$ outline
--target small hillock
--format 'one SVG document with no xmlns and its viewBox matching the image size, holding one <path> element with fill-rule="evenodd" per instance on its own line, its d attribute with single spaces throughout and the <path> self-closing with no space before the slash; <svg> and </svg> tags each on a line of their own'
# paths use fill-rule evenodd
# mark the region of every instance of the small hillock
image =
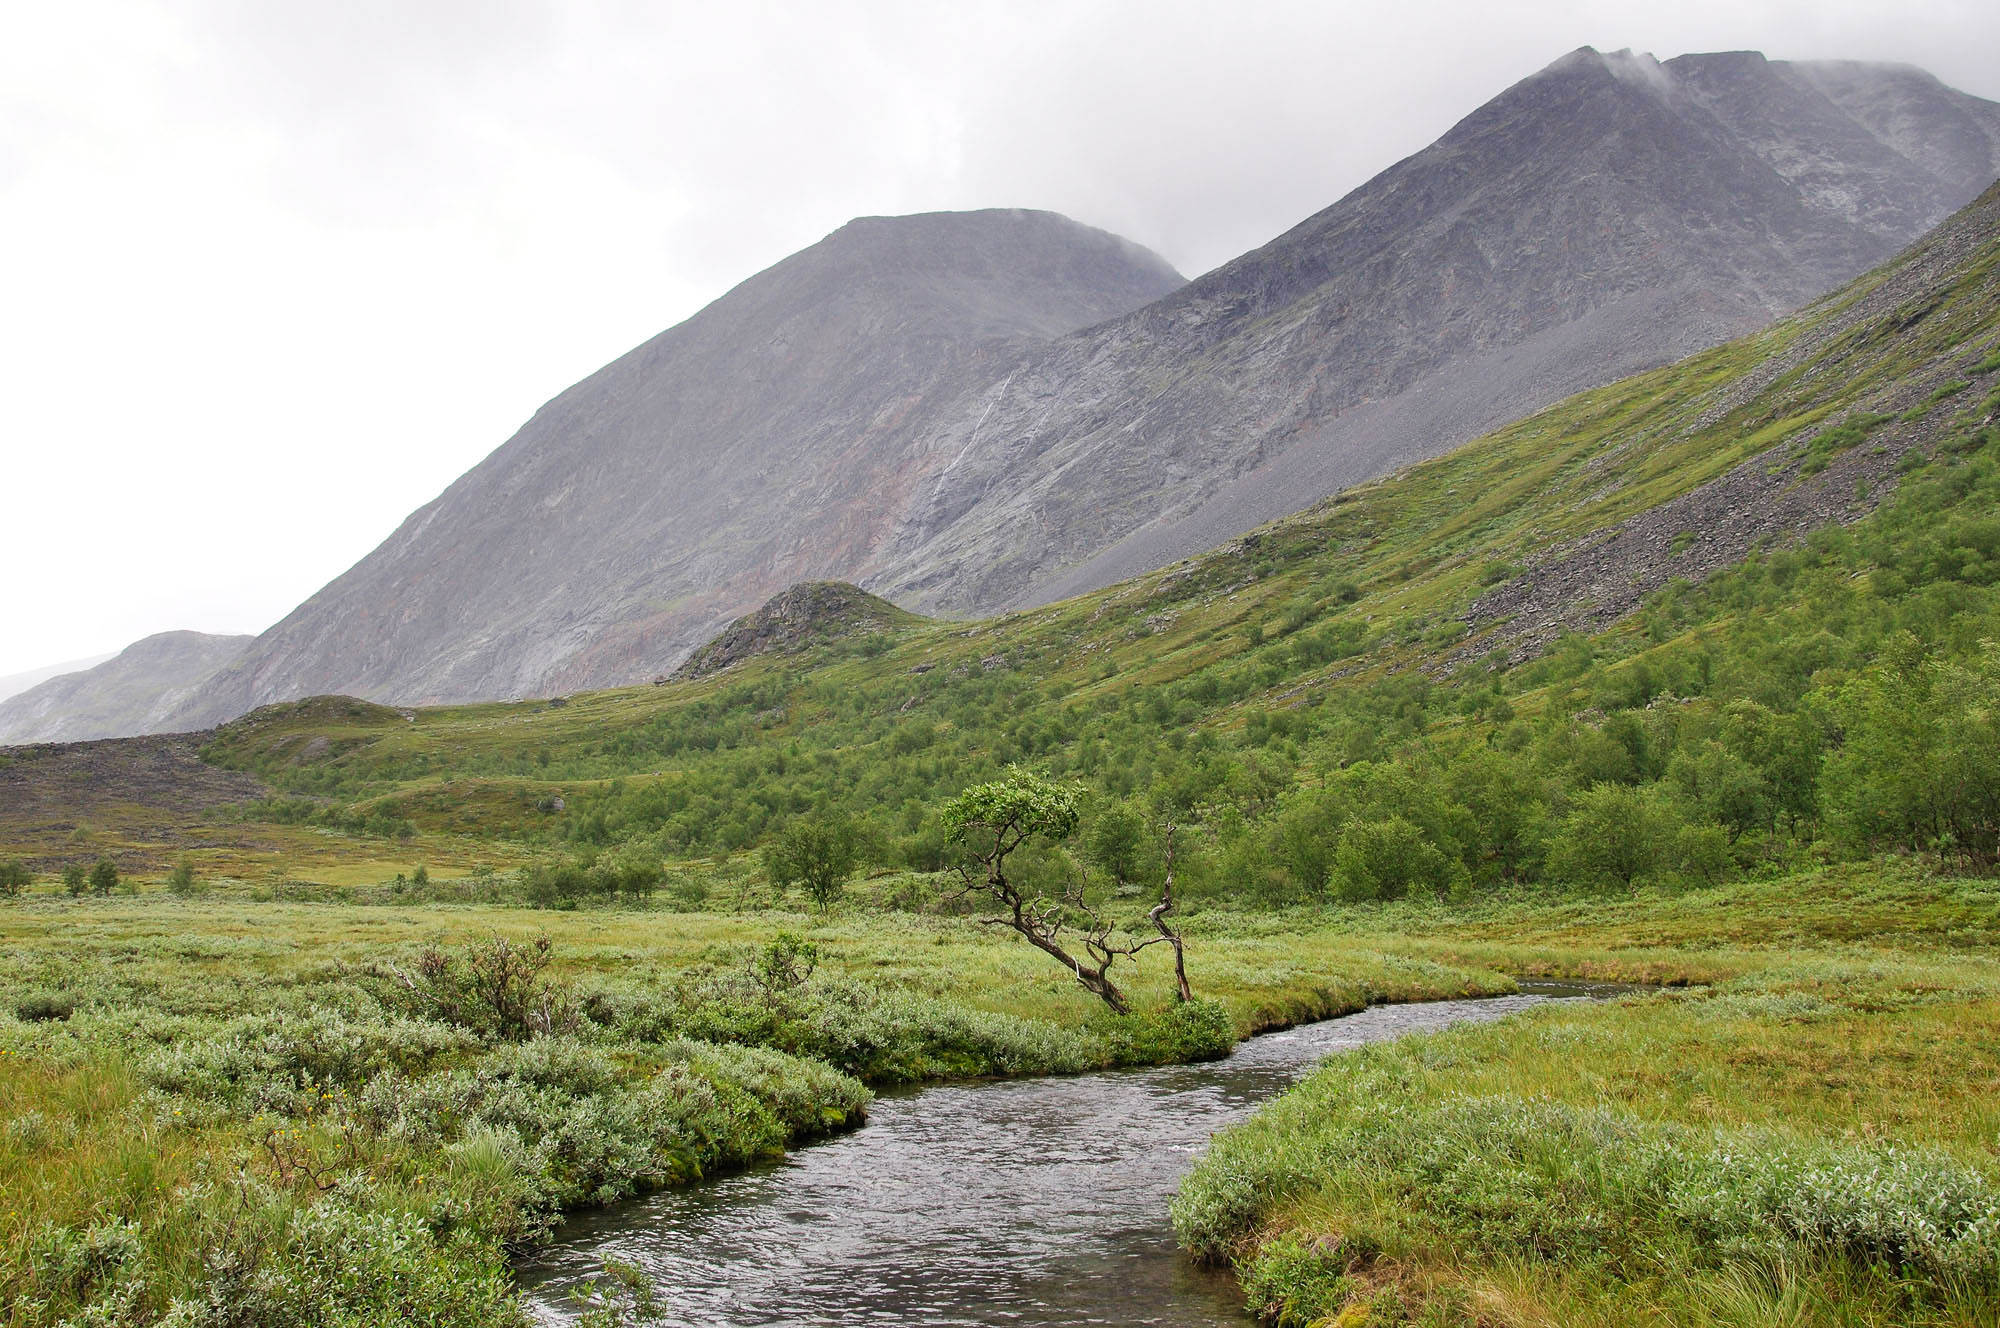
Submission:
<svg viewBox="0 0 2000 1328">
<path fill-rule="evenodd" d="M 837 640 L 886 632 L 923 619 L 846 582 L 820 581 L 796 583 L 765 603 L 757 610 L 736 620 L 690 656 L 672 676 L 684 680 L 706 677 L 757 656 L 797 652 Z"/>
</svg>

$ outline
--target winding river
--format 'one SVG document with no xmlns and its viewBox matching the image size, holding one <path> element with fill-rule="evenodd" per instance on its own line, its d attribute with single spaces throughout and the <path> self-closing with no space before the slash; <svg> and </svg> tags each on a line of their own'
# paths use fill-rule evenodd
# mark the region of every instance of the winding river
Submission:
<svg viewBox="0 0 2000 1328">
<path fill-rule="evenodd" d="M 1249 1323 L 1232 1277 L 1192 1267 L 1176 1250 L 1166 1213 L 1176 1187 L 1212 1133 L 1246 1117 L 1331 1053 L 1461 1022 L 1494 1020 L 1544 1001 L 1587 995 L 1582 988 L 1550 986 L 1500 998 L 1389 1006 L 1251 1039 L 1222 1062 L 1051 1078 L 964 1083 L 882 1094 L 859 1131 L 800 1148 L 773 1165 L 577 1217 L 521 1273 L 530 1307 L 546 1324 L 564 1323 L 576 1315 L 568 1292 L 611 1258 L 637 1265 L 654 1279 L 665 1313 L 658 1322 L 690 1328 L 763 1325 L 1157 1325 L 1198 1328 Z"/>
</svg>

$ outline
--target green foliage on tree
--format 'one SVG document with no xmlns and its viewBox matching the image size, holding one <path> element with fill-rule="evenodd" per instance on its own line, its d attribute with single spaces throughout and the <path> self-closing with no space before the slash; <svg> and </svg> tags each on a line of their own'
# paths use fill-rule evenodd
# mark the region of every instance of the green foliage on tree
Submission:
<svg viewBox="0 0 2000 1328">
<path fill-rule="evenodd" d="M 90 869 L 88 880 L 92 892 L 100 896 L 109 896 L 117 887 L 120 881 L 120 876 L 114 863 L 106 857 L 101 859 Z"/>
<path fill-rule="evenodd" d="M 65 890 L 73 897 L 79 897 L 85 893 L 89 883 L 89 873 L 81 864 L 71 863 L 64 867 L 61 877 Z"/>
<path fill-rule="evenodd" d="M 25 864 L 16 859 L 0 860 L 0 897 L 15 897 L 32 881 L 32 874 Z"/>
<path fill-rule="evenodd" d="M 769 880 L 781 890 L 801 885 L 820 913 L 827 914 L 860 864 L 858 828 L 847 817 L 825 813 L 794 820 L 783 828 L 763 850 L 763 864 Z"/>
<path fill-rule="evenodd" d="M 1179 998 L 1184 1004 L 1192 999 L 1186 975 L 1183 938 L 1163 920 L 1174 908 L 1174 830 L 1166 829 L 1165 871 L 1160 900 L 1147 917 L 1158 934 L 1142 939 L 1123 938 L 1087 894 L 1081 872 L 1069 875 L 1055 895 L 1038 888 L 1015 864 L 1037 845 L 1057 845 L 1074 835 L 1081 820 L 1082 789 L 1076 784 L 1058 783 L 1016 766 L 999 779 L 971 787 L 946 803 L 939 817 L 951 842 L 965 850 L 968 860 L 957 865 L 966 893 L 981 892 L 1000 909 L 989 922 L 1008 927 L 1069 971 L 1077 982 L 1121 1016 L 1130 1013 L 1129 1001 L 1109 975 L 1114 963 L 1158 942 L 1173 947 Z M 1123 851 L 1126 836 L 1121 832 L 1109 838 L 1115 852 Z"/>
<path fill-rule="evenodd" d="M 632 907 L 648 903 L 665 879 L 665 869 L 657 854 L 638 844 L 627 844 L 612 850 L 587 849 L 571 856 L 554 855 L 535 860 L 522 869 L 519 880 L 528 902 L 538 907 L 570 909 L 592 900 L 607 904 L 620 899 Z"/>
<path fill-rule="evenodd" d="M 1140 810 L 1123 800 L 1107 804 L 1098 810 L 1082 834 L 1081 846 L 1085 859 L 1120 886 L 1137 884 L 1144 870 L 1146 851 L 1146 821 Z"/>
<path fill-rule="evenodd" d="M 198 880 L 190 863 L 185 859 L 180 859 L 165 877 L 165 885 L 168 891 L 176 896 L 185 897 L 195 893 L 198 886 Z"/>
<path fill-rule="evenodd" d="M 1081 789 L 1076 785 L 1055 782 L 1016 766 L 1002 778 L 968 788 L 945 804 L 939 816 L 950 842 L 969 846 L 978 858 L 1003 871 L 1007 857 L 1035 837 L 1059 843 L 1075 832 L 1080 820 Z"/>
<path fill-rule="evenodd" d="M 1628 890 L 1658 871 L 1666 858 L 1671 830 L 1655 801 L 1622 783 L 1599 782 L 1576 797 L 1551 846 L 1548 866 L 1557 880 L 1592 888 L 1615 886 Z"/>
<path fill-rule="evenodd" d="M 1445 853 L 1414 823 L 1397 814 L 1384 819 L 1351 822 L 1344 831 L 1335 854 L 1332 873 L 1334 895 L 1346 901 L 1397 899 L 1413 894 L 1431 895 L 1442 901 L 1464 891 L 1471 877 L 1461 862 Z"/>
<path fill-rule="evenodd" d="M 2000 647 L 1988 642 L 1968 660 L 1942 659 L 1905 634 L 1892 641 L 1881 662 L 1861 674 L 1830 700 L 1847 738 L 1826 764 L 1824 794 L 1830 817 L 1845 838 L 1860 849 L 1886 844 L 1956 854 L 1975 870 L 1990 870 L 2000 859 Z"/>
</svg>

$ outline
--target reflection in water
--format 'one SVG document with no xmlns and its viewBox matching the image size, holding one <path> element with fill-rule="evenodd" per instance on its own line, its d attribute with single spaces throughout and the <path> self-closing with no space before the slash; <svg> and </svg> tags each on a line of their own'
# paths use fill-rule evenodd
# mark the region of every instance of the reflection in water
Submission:
<svg viewBox="0 0 2000 1328">
<path fill-rule="evenodd" d="M 1240 1325 L 1247 1322 L 1232 1278 L 1192 1267 L 1176 1251 L 1166 1213 L 1174 1189 L 1210 1136 L 1279 1093 L 1328 1053 L 1461 1021 L 1490 1020 L 1559 995 L 1550 994 L 1385 1007 L 1253 1039 L 1223 1062 L 1057 1078 L 962 1084 L 884 1095 L 860 1131 L 802 1148 L 779 1164 L 579 1217 L 521 1274 L 536 1313 L 552 1324 L 569 1317 L 568 1289 L 612 1258 L 636 1264 L 656 1281 L 669 1325 L 717 1325 Z"/>
</svg>

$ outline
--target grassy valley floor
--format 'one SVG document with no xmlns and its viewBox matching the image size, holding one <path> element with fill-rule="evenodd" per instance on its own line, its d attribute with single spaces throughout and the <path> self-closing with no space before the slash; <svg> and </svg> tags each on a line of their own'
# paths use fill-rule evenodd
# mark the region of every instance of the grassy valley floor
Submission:
<svg viewBox="0 0 2000 1328">
<path fill-rule="evenodd" d="M 31 893 L 0 909 L 0 1111 L 0 1282 L 8 1323 L 518 1323 L 506 1265 L 562 1212 L 737 1165 L 864 1117 L 869 1083 L 1082 1069 L 1212 1054 L 1236 1034 L 1370 1004 L 1509 990 L 1511 973 L 1680 984 L 1606 1004 L 1576 1004 L 1343 1056 L 1215 1146 L 1185 1185 L 1175 1216 L 1192 1251 L 1235 1263 L 1256 1306 L 1281 1322 L 1484 1324 L 1993 1324 L 2000 1217 L 2000 889 L 1887 861 L 1686 893 L 1239 913 L 1211 909 L 1190 919 L 1191 972 L 1227 1024 L 1166 1014 L 1170 975 L 1157 951 L 1136 972 L 1136 1020 L 1111 1020 L 1040 955 L 962 918 L 848 906 L 828 920 L 791 912 L 552 911 L 252 898 L 248 890 L 177 899 L 153 888 L 104 900 Z"/>
<path fill-rule="evenodd" d="M 1234 1263 L 1257 1309 L 1279 1324 L 1747 1325 L 1994 1325 L 2000 1318 L 2000 904 L 1993 882 L 1934 878 L 1907 864 L 1881 864 L 1680 896 L 1509 912 L 1429 927 L 1416 921 L 1405 943 L 1411 955 L 1518 971 L 1697 983 L 1601 1004 L 1562 1004 L 1509 1021 L 1364 1049 L 1338 1058 L 1245 1125 L 1221 1137 L 1183 1186 L 1174 1217 L 1184 1243 L 1200 1256 Z"/>
<path fill-rule="evenodd" d="M 0 906 L 0 1251 L 1 1321 L 13 1327 L 82 1323 L 262 1324 L 517 1323 L 506 1258 L 540 1239 L 560 1212 L 699 1178 L 863 1119 L 872 1085 L 951 1077 L 1064 1072 L 1219 1055 L 1242 1033 L 1373 1003 L 1508 991 L 1512 980 L 1488 968 L 1441 963 L 1326 924 L 1210 915 L 1196 944 L 1195 975 L 1209 1001 L 1170 1010 L 1171 969 L 1151 953 L 1127 986 L 1142 1014 L 1115 1020 L 1038 953 L 966 918 L 850 908 L 828 920 L 791 912 L 538 911 L 485 905 L 381 905 L 305 899 L 241 885 L 182 899 L 153 886 L 103 899 L 32 891 Z"/>
</svg>

